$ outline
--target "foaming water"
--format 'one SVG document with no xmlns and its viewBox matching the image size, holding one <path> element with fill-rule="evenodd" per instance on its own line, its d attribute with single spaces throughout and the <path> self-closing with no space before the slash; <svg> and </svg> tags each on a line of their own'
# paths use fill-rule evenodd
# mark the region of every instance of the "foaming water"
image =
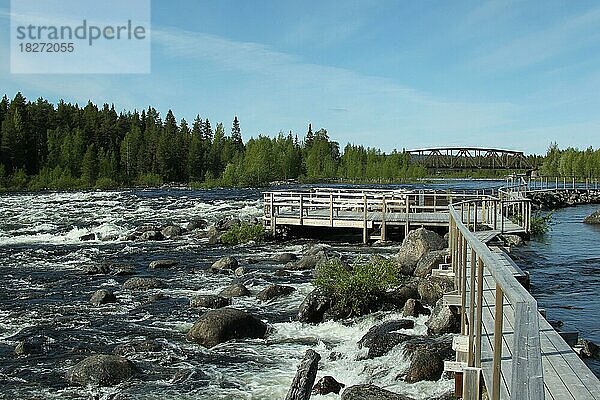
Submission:
<svg viewBox="0 0 600 400">
<path fill-rule="evenodd" d="M 453 383 L 447 379 L 408 385 L 400 378 L 409 365 L 401 345 L 378 359 L 366 360 L 356 343 L 369 328 L 382 321 L 400 317 L 393 313 L 374 314 L 351 323 L 332 322 L 316 325 L 301 324 L 294 320 L 300 303 L 312 289 L 310 273 L 291 273 L 285 277 L 273 273 L 281 266 L 272 261 L 273 256 L 282 252 L 300 253 L 304 242 L 226 247 L 208 245 L 206 240 L 187 235 L 177 239 L 158 242 L 126 241 L 126 237 L 140 225 L 172 223 L 183 226 L 192 219 L 205 218 L 211 223 L 228 216 L 248 219 L 262 216 L 259 190 L 179 190 L 100 191 L 66 193 L 12 194 L 0 196 L 0 272 L 3 278 L 0 284 L 0 397 L 54 399 L 109 398 L 118 393 L 146 399 L 282 399 L 286 394 L 299 362 L 307 349 L 312 348 L 322 354 L 318 376 L 331 375 L 345 384 L 372 383 L 421 399 L 447 392 Z M 233 306 L 250 312 L 268 323 L 273 330 L 265 340 L 244 340 L 225 343 L 208 350 L 186 340 L 186 333 L 202 312 L 189 306 L 190 297 L 197 294 L 214 294 L 234 282 L 245 283 L 253 296 L 233 299 Z M 65 377 L 70 368 L 86 356 L 97 353 L 111 353 L 117 345 L 150 339 L 159 345 L 158 351 L 127 354 L 142 371 L 134 380 L 111 388 L 82 388 L 70 386 Z M 123 290 L 122 285 L 128 276 L 86 275 L 85 268 L 105 262 L 131 265 L 137 276 L 154 276 L 165 282 L 165 288 L 142 291 Z M 247 272 L 242 278 L 207 273 L 206 269 L 224 254 L 237 257 Z M 291 285 L 297 290 L 289 296 L 265 302 L 258 301 L 254 295 L 272 283 Z M 91 294 L 101 287 L 115 292 L 118 303 L 95 307 L 88 302 Z M 14 346 L 25 338 L 41 344 L 42 354 L 18 357 L 13 354 Z M 147 265 L 155 259 L 176 259 L 180 264 L 168 270 L 150 270 Z M 341 244 L 335 250 L 354 257 L 368 250 L 352 244 Z M 205 381 L 194 378 L 173 380 L 182 371 L 203 371 L 210 379 Z M 416 335 L 425 334 L 425 318 L 416 319 L 415 329 L 404 332 Z M 81 242 L 80 237 L 94 232 L 95 240 Z M 498 186 L 498 182 L 485 182 L 484 187 Z M 376 251 L 390 254 L 396 250 L 389 248 Z M 340 398 L 336 394 L 322 398 Z M 256 263 L 245 262 L 251 257 Z"/>
<path fill-rule="evenodd" d="M 537 300 L 540 308 L 546 308 L 549 321 L 563 321 L 563 331 L 578 331 L 581 337 L 600 343 L 600 320 L 596 317 L 600 304 L 600 245 L 600 227 L 583 223 L 584 218 L 600 208 L 598 205 L 583 205 L 554 211 L 552 229 L 543 237 L 532 241 L 524 247 L 515 250 L 516 262 L 531 274 L 532 293 Z M 595 374 L 600 377 L 600 365 L 599 361 L 585 360 Z"/>
</svg>

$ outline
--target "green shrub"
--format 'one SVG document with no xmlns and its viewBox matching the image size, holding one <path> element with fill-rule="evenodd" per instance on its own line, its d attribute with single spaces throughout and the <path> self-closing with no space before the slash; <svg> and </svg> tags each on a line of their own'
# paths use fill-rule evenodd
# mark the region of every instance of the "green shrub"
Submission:
<svg viewBox="0 0 600 400">
<path fill-rule="evenodd" d="M 359 260 L 350 266 L 345 265 L 338 259 L 332 259 L 318 266 L 314 283 L 332 297 L 334 304 L 333 308 L 343 312 L 350 312 L 348 316 L 357 315 L 363 315 L 371 311 L 372 306 L 380 300 L 386 290 L 399 284 L 398 276 L 399 272 L 398 264 L 395 260 L 375 257 L 366 261 Z"/>
<path fill-rule="evenodd" d="M 104 190 L 111 189 L 118 187 L 118 185 L 113 179 L 105 177 L 102 177 L 97 179 L 95 186 L 95 188 Z"/>
<path fill-rule="evenodd" d="M 221 236 L 221 241 L 223 244 L 232 245 L 246 243 L 252 240 L 259 242 L 264 241 L 265 231 L 263 224 L 257 224 L 241 223 L 241 224 L 232 226 L 230 229 Z"/>
<path fill-rule="evenodd" d="M 162 185 L 163 181 L 162 177 L 158 174 L 148 173 L 149 174 L 144 174 L 139 177 L 137 181 L 137 184 L 141 186 L 148 187 L 158 187 Z"/>
<path fill-rule="evenodd" d="M 552 214 L 551 212 L 545 213 L 537 212 L 532 214 L 531 221 L 531 236 L 541 236 L 547 233 L 551 228 Z"/>
</svg>

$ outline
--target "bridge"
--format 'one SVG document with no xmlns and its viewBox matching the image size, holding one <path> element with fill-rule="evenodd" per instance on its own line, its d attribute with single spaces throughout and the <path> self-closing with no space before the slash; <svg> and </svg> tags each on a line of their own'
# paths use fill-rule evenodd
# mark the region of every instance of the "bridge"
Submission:
<svg viewBox="0 0 600 400">
<path fill-rule="evenodd" d="M 507 180 L 508 186 L 497 191 L 461 192 L 388 190 L 314 189 L 307 191 L 264 192 L 264 225 L 276 233 L 278 226 L 311 226 L 323 229 L 332 227 L 361 230 L 364 243 L 377 239 L 386 240 L 387 229 L 400 225 L 406 232 L 419 226 L 448 227 L 450 262 L 432 271 L 431 275 L 448 277 L 454 280 L 455 291 L 444 295 L 444 302 L 459 309 L 461 324 L 460 334 L 454 337 L 453 348 L 456 352 L 456 360 L 445 362 L 445 370 L 456 374 L 456 395 L 466 400 L 481 400 L 484 386 L 491 400 L 524 400 L 583 399 L 600 400 L 600 382 L 559 333 L 554 330 L 537 307 L 537 302 L 521 283 L 525 275 L 503 249 L 498 239 L 503 233 L 529 234 L 531 227 L 531 202 L 526 195 L 535 190 L 598 190 L 598 181 L 579 183 L 565 179 L 513 177 Z"/>
<path fill-rule="evenodd" d="M 410 156 L 411 161 L 433 170 L 476 170 L 480 169 L 499 170 L 530 171 L 533 167 L 526 158 L 523 152 L 509 150 L 471 147 L 450 147 L 446 148 L 437 148 L 419 149 L 406 151 Z"/>
</svg>

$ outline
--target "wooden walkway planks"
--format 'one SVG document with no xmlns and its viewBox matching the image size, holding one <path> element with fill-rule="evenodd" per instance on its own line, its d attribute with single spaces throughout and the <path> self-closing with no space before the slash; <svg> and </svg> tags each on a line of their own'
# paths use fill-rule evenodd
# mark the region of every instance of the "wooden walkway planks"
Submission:
<svg viewBox="0 0 600 400">
<path fill-rule="evenodd" d="M 542 356 L 542 363 L 544 378 L 544 390 L 546 399 L 577 400 L 581 399 L 600 400 L 600 382 L 579 357 L 550 325 L 543 316 L 538 314 L 540 329 L 540 349 Z M 482 344 L 482 370 L 485 382 L 489 385 L 492 381 L 493 338 L 495 310 L 495 298 L 496 292 L 494 279 L 486 267 L 484 271 L 484 293 L 483 297 L 484 305 L 482 316 L 483 327 Z M 502 350 L 502 374 L 500 391 L 502 399 L 510 399 L 514 329 L 514 308 L 505 298 L 504 302 Z M 500 262 L 505 262 L 506 256 L 501 256 L 501 249 L 493 249 Z M 467 280 L 467 299 L 471 294 L 469 280 Z M 467 277 L 470 273 L 470 261 L 467 265 Z M 467 310 L 471 302 L 467 301 Z"/>
</svg>

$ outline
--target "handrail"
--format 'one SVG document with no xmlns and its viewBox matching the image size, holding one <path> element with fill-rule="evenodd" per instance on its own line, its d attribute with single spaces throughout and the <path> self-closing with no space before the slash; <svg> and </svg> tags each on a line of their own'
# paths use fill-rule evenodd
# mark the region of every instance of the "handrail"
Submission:
<svg viewBox="0 0 600 400">
<path fill-rule="evenodd" d="M 515 321 L 512 359 L 511 382 L 509 393 L 511 400 L 544 400 L 543 373 L 541 359 L 539 329 L 539 319 L 536 300 L 523 288 L 505 265 L 497 262 L 490 249 L 475 236 L 463 222 L 464 214 L 462 210 L 465 204 L 473 203 L 475 207 L 486 199 L 477 199 L 449 205 L 450 223 L 450 252 L 456 279 L 455 283 L 461 297 L 461 333 L 467 335 L 469 348 L 468 367 L 481 367 L 482 313 L 484 268 L 489 271 L 496 285 L 494 342 L 492 366 L 492 382 L 488 382 L 488 387 L 492 400 L 500 400 L 500 379 L 503 335 L 504 335 L 503 323 L 505 309 L 504 298 L 512 305 Z M 469 276 L 469 321 L 467 325 L 467 273 Z M 466 256 L 470 250 L 470 263 Z M 455 208 L 461 206 L 461 213 Z M 474 284 L 477 276 L 477 288 Z"/>
</svg>

